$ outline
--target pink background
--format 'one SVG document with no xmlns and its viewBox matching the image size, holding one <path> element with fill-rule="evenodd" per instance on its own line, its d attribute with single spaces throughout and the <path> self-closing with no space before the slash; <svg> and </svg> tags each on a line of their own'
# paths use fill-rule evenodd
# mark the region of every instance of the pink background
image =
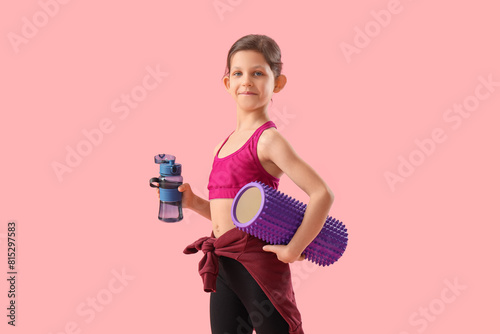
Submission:
<svg viewBox="0 0 500 334">
<path fill-rule="evenodd" d="M 189 212 L 180 224 L 164 224 L 157 219 L 158 199 L 148 180 L 159 173 L 152 156 L 159 153 L 172 153 L 183 166 L 183 177 L 205 199 L 214 146 L 235 128 L 235 103 L 221 86 L 227 51 L 238 38 L 250 33 L 266 34 L 275 39 L 282 49 L 287 88 L 275 96 L 270 115 L 301 157 L 316 169 L 333 190 L 336 199 L 329 214 L 344 221 L 349 230 L 350 242 L 342 259 L 329 268 L 317 267 L 305 262 L 293 264 L 295 291 L 306 333 L 498 333 L 499 271 L 495 270 L 498 254 L 499 214 L 497 210 L 500 162 L 498 157 L 500 86 L 482 87 L 479 76 L 500 83 L 498 5 L 491 1 L 366 1 L 334 3 L 329 1 L 250 1 L 246 0 L 194 1 L 73 1 L 53 7 L 54 1 L 21 0 L 0 9 L 1 34 L 1 103 L 0 140 L 2 160 L 0 230 L 1 253 L 0 316 L 2 333 L 209 333 L 208 299 L 196 269 L 202 254 L 182 255 L 184 246 L 211 231 L 210 221 Z M 6 235 L 8 221 L 17 221 L 17 327 L 7 326 Z M 169 73 L 128 114 L 114 112 L 113 103 L 124 94 L 139 94 L 148 67 Z M 66 164 L 67 148 L 86 150 L 87 155 L 59 180 L 52 166 L 55 162 Z M 94 146 L 86 146 L 83 130 L 91 131 L 107 120 L 110 128 Z M 306 202 L 307 196 L 285 176 L 280 190 Z M 404 172 L 400 159 L 412 160 L 415 166 L 391 186 L 384 175 Z M 447 110 L 465 102 L 474 110 L 465 119 Z M 429 144 L 435 128 L 441 129 L 441 142 Z M 348 44 L 359 49 L 348 57 L 340 49 Z M 29 36 L 16 47 L 11 41 L 14 35 L 23 38 Z M 219 15 L 215 3 L 227 4 L 226 11 Z M 39 31 L 22 28 L 35 20 Z M 393 10 L 390 21 L 380 12 L 388 8 Z M 114 276 L 123 271 L 127 278 L 121 283 Z M 99 311 L 91 311 L 91 300 L 97 300 Z M 427 143 L 428 156 L 416 144 Z M 371 36 L 363 38 L 358 31 L 366 29 Z M 477 87 L 483 100 L 474 99 Z M 53 15 L 42 14 L 43 6 Z"/>
</svg>

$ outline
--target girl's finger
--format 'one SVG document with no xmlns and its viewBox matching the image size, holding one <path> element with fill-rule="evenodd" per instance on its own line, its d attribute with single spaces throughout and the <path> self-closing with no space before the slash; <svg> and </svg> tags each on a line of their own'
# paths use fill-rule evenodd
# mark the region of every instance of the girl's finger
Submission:
<svg viewBox="0 0 500 334">
<path fill-rule="evenodd" d="M 185 183 L 181 185 L 178 188 L 178 189 L 181 193 L 182 192 L 186 191 L 188 189 L 189 185 L 188 183 Z"/>
</svg>

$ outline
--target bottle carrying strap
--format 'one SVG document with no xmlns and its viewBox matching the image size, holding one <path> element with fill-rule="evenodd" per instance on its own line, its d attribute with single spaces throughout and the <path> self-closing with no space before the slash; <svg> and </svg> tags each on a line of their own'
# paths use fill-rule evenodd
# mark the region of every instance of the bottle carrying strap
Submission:
<svg viewBox="0 0 500 334">
<path fill-rule="evenodd" d="M 176 189 L 181 185 L 184 183 L 180 182 L 176 182 L 164 180 L 160 181 L 161 180 L 157 177 L 153 177 L 155 178 L 151 178 L 149 182 L 150 186 L 151 187 L 167 189 Z M 161 182 L 161 186 L 160 184 Z"/>
<path fill-rule="evenodd" d="M 150 187 L 159 188 L 160 192 L 160 201 L 165 202 L 178 202 L 182 200 L 182 193 L 178 191 L 178 187 L 183 184 L 180 182 L 174 182 L 165 180 L 161 180 L 156 177 L 150 179 Z"/>
<path fill-rule="evenodd" d="M 149 182 L 151 188 L 152 187 L 159 188 L 159 178 L 155 177 L 153 178 L 151 178 Z"/>
</svg>

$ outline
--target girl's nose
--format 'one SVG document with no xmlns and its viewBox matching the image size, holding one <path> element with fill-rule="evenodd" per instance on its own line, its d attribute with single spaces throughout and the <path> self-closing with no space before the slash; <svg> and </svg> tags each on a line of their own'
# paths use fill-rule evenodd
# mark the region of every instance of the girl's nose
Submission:
<svg viewBox="0 0 500 334">
<path fill-rule="evenodd" d="M 243 78 L 242 84 L 245 85 L 251 85 L 252 83 L 251 79 L 249 75 L 244 75 Z"/>
</svg>

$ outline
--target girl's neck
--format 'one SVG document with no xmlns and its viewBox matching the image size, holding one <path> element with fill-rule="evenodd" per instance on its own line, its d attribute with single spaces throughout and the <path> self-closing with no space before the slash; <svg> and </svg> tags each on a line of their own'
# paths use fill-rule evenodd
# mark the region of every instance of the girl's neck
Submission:
<svg viewBox="0 0 500 334">
<path fill-rule="evenodd" d="M 254 130 L 271 119 L 267 116 L 267 110 L 257 111 L 253 111 L 237 110 L 237 122 L 235 132 L 243 131 L 248 130 Z"/>
</svg>

